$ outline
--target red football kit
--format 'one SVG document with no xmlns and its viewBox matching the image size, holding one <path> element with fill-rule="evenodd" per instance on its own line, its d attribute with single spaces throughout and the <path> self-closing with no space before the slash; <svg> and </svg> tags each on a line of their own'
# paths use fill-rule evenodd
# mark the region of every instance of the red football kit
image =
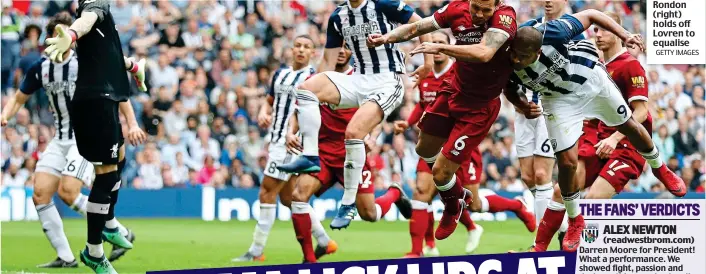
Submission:
<svg viewBox="0 0 706 274">
<path fill-rule="evenodd" d="M 443 92 L 444 82 L 453 78 L 455 74 L 455 65 L 453 61 L 449 61 L 448 66 L 438 73 L 433 71 L 425 78 L 418 85 L 420 100 L 415 106 L 407 121 L 409 125 L 413 125 L 419 122 L 425 111 L 438 97 Z M 464 185 L 476 184 L 480 183 L 483 166 L 482 161 L 482 155 L 477 147 L 471 151 L 472 156 L 462 163 L 460 168 L 456 172 L 457 179 Z M 420 157 L 417 168 L 417 172 L 431 173 L 431 170 L 426 162 Z"/>
<path fill-rule="evenodd" d="M 493 15 L 486 24 L 479 26 L 473 25 L 469 1 L 453 1 L 443 8 L 434 13 L 434 23 L 440 28 L 450 28 L 456 40 L 457 45 L 479 44 L 485 32 L 492 31 L 506 34 L 509 38 L 488 63 L 474 63 L 457 61 L 454 75 L 442 83 L 442 91 L 434 102 L 427 110 L 419 125 L 421 130 L 426 134 L 449 138 L 442 150 L 443 156 L 457 163 L 464 163 L 472 156 L 466 150 L 476 148 L 486 136 L 497 117 L 501 106 L 499 97 L 513 70 L 510 63 L 509 50 L 510 42 L 514 38 L 517 29 L 515 12 L 513 8 L 502 4 L 497 7 Z"/>
<path fill-rule="evenodd" d="M 591 145 L 590 155 L 594 158 L 586 162 L 586 186 L 590 186 L 595 180 L 599 176 L 605 179 L 613 186 L 617 193 L 621 192 L 629 180 L 637 179 L 642 172 L 646 161 L 642 155 L 637 151 L 627 138 L 623 138 L 617 145 L 615 149 L 608 159 L 599 159 L 596 153 L 596 149 Z M 624 99 L 629 103 L 636 101 L 648 101 L 648 85 L 645 72 L 638 60 L 625 50 L 606 62 L 606 67 L 613 80 L 622 93 Z M 610 137 L 617 129 L 606 125 L 600 121 L 597 130 L 597 140 L 602 140 Z M 652 116 L 648 113 L 647 119 L 641 124 L 646 128 L 648 132 L 652 132 Z"/>
</svg>

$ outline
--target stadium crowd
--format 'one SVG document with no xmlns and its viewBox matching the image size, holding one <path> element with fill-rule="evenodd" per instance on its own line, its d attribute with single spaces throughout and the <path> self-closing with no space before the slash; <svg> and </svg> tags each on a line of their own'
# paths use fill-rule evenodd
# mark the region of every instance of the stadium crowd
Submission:
<svg viewBox="0 0 706 274">
<path fill-rule="evenodd" d="M 149 93 L 140 93 L 134 84 L 132 101 L 138 121 L 150 138 L 148 143 L 138 147 L 127 145 L 127 165 L 122 175 L 125 187 L 141 189 L 180 188 L 208 185 L 220 188 L 252 188 L 259 186 L 267 160 L 268 131 L 257 126 L 256 119 L 273 71 L 290 63 L 292 59 L 290 48 L 294 37 L 301 34 L 311 35 L 319 47 L 315 61 L 321 56 L 328 16 L 341 1 L 299 0 L 294 1 L 218 0 L 183 1 L 117 0 L 111 6 L 125 55 L 148 59 L 147 82 Z M 704 192 L 706 165 L 704 161 L 705 139 L 705 92 L 706 78 L 704 66 L 670 65 L 647 65 L 642 53 L 639 57 L 648 74 L 650 98 L 649 105 L 654 122 L 653 136 L 663 158 L 684 180 L 692 191 Z M 14 93 L 30 65 L 42 57 L 45 26 L 50 16 L 62 10 L 75 12 L 77 1 L 20 1 L 2 0 L 2 105 Z M 38 92 L 1 133 L 2 186 L 32 186 L 35 163 L 53 135 L 52 118 L 47 97 L 43 92 Z M 380 128 L 381 134 L 367 157 L 376 173 L 375 188 L 383 188 L 391 182 L 414 183 L 418 157 L 414 151 L 417 132 L 408 130 L 404 135 L 393 135 L 392 121 L 407 118 L 419 95 L 409 84 L 404 103 Z M 483 153 L 484 187 L 495 190 L 523 191 L 514 144 L 514 107 L 503 98 L 503 107 L 497 122 L 480 148 Z M 622 14 L 625 29 L 645 34 L 645 1 L 569 0 L 572 13 L 587 8 L 612 11 Z M 520 23 L 543 14 L 541 1 L 503 0 L 516 9 Z M 626 192 L 664 192 L 663 187 L 647 168 L 640 178 L 630 183 Z M 424 18 L 446 4 L 441 0 L 409 0 L 409 4 Z M 414 57 L 407 64 L 410 72 L 424 60 Z M 415 47 L 414 41 L 402 45 L 407 52 Z M 593 37 L 590 29 L 586 36 Z"/>
</svg>

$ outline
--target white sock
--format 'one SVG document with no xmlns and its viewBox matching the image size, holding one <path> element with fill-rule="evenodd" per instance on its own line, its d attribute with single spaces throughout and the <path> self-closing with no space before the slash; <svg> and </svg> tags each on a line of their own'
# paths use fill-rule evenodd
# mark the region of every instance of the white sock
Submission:
<svg viewBox="0 0 706 274">
<path fill-rule="evenodd" d="M 479 197 L 478 198 L 481 204 L 481 208 L 480 212 L 488 212 L 489 210 L 489 202 L 485 196 L 479 195 Z"/>
<path fill-rule="evenodd" d="M 565 213 L 564 218 L 560 227 L 559 232 L 566 232 L 568 229 L 568 215 L 566 214 Z"/>
<path fill-rule="evenodd" d="M 257 223 L 253 237 L 253 242 L 249 250 L 250 253 L 255 256 L 261 256 L 263 252 L 270 232 L 275 220 L 276 204 L 264 204 L 260 203 L 260 216 Z"/>
<path fill-rule="evenodd" d="M 358 187 L 362 180 L 362 170 L 366 160 L 366 154 L 363 140 L 357 139 L 346 139 L 345 144 L 346 154 L 344 166 L 344 193 L 341 202 L 345 205 L 350 205 L 354 203 L 356 199 Z"/>
<path fill-rule="evenodd" d="M 566 209 L 566 212 L 569 218 L 574 218 L 579 215 L 580 215 L 579 202 L 580 197 L 578 192 L 575 193 L 569 196 L 563 196 L 562 198 L 564 202 L 564 205 Z"/>
<path fill-rule="evenodd" d="M 553 186 L 552 182 L 541 185 L 536 185 L 534 195 L 535 196 L 534 203 L 534 211 L 536 219 L 537 227 L 542 219 L 549 203 L 551 201 L 553 194 Z"/>
<path fill-rule="evenodd" d="M 299 130 L 302 135 L 303 155 L 308 156 L 318 156 L 318 138 L 321 125 L 321 116 L 319 107 L 320 103 L 315 94 L 307 90 L 297 90 L 297 103 L 298 111 L 297 113 L 299 122 Z"/>
<path fill-rule="evenodd" d="M 376 211 L 376 217 L 375 221 L 379 221 L 382 217 L 383 216 L 381 207 L 380 205 L 376 203 L 375 205 Z"/>
<path fill-rule="evenodd" d="M 109 229 L 114 229 L 118 227 L 118 223 L 115 217 L 111 219 L 106 221 L 105 227 Z"/>
<path fill-rule="evenodd" d="M 330 239 L 321 223 L 318 219 L 311 205 L 307 203 L 311 221 L 312 225 L 312 234 L 317 241 L 317 245 L 324 247 L 328 246 Z"/>
<path fill-rule="evenodd" d="M 653 150 L 647 153 L 640 152 L 640 153 L 650 166 L 655 169 L 660 168 L 663 164 L 661 157 L 660 158 L 659 152 L 656 146 L 653 146 Z"/>
<path fill-rule="evenodd" d="M 455 185 L 456 181 L 456 175 L 454 174 L 450 180 L 449 181 L 449 182 L 442 186 L 436 185 L 436 188 L 440 191 L 447 191 L 449 190 Z"/>
<path fill-rule="evenodd" d="M 86 205 L 89 197 L 81 193 L 79 193 L 75 200 L 73 202 L 70 206 L 70 208 L 85 217 L 86 215 Z"/>
<path fill-rule="evenodd" d="M 74 261 L 75 259 L 63 230 L 63 224 L 60 216 L 53 202 L 48 203 L 50 204 L 38 205 L 36 207 L 37 213 L 43 229 L 46 236 L 57 253 L 58 257 L 65 261 L 70 262 Z"/>
<path fill-rule="evenodd" d="M 429 211 L 429 207 L 430 209 L 431 205 L 425 202 L 424 202 L 417 200 L 411 200 L 411 205 L 413 210 L 426 210 L 428 213 Z"/>
<path fill-rule="evenodd" d="M 95 245 L 87 243 L 86 246 L 89 252 L 89 255 L 96 258 L 100 258 L 103 257 L 104 253 L 102 244 L 97 244 Z"/>
</svg>

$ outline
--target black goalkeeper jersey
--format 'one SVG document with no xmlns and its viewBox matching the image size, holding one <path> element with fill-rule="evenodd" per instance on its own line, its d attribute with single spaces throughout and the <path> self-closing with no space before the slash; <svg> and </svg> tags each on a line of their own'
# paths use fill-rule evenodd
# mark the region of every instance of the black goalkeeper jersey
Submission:
<svg viewBox="0 0 706 274">
<path fill-rule="evenodd" d="M 80 0 L 77 12 L 79 19 L 83 12 L 93 12 L 97 14 L 98 18 L 90 32 L 86 34 L 77 40 L 77 54 L 79 65 L 77 84 L 73 100 L 81 100 L 103 98 L 115 101 L 126 101 L 129 97 L 130 89 L 125 67 L 119 35 L 110 10 L 109 0 Z"/>
</svg>

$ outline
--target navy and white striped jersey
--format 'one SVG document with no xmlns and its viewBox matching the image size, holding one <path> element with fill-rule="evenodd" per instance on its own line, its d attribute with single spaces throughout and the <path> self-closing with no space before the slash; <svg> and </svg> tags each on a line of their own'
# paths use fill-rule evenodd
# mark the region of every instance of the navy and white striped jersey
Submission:
<svg viewBox="0 0 706 274">
<path fill-rule="evenodd" d="M 594 44 L 589 40 L 574 41 L 573 38 L 584 31 L 584 27 L 580 21 L 571 15 L 563 15 L 560 19 L 554 20 L 535 26 L 540 32 L 544 33 L 542 51 L 537 60 L 531 65 L 521 70 L 516 70 L 511 76 L 511 82 L 522 85 L 527 88 L 544 95 L 561 94 L 568 94 L 580 89 L 592 74 L 595 66 L 600 65 L 598 51 Z"/>
<path fill-rule="evenodd" d="M 377 74 L 383 72 L 393 72 L 402 73 L 405 68 L 404 62 L 405 56 L 396 44 L 387 44 L 374 48 L 368 48 L 366 42 L 368 35 L 372 33 L 378 33 L 385 34 L 395 28 L 400 24 L 406 24 L 414 13 L 413 9 L 400 0 L 364 0 L 358 8 L 352 8 L 348 2 L 339 6 L 330 16 L 328 24 L 326 48 L 338 48 L 342 46 L 344 41 L 353 52 L 356 73 L 363 74 Z"/>
<path fill-rule="evenodd" d="M 57 130 L 54 138 L 61 140 L 69 140 L 74 138 L 69 116 L 68 105 L 73 97 L 76 87 L 76 81 L 78 77 L 78 61 L 75 52 L 71 51 L 69 57 L 61 63 L 52 62 L 49 58 L 43 57 L 31 66 L 21 84 L 20 91 L 28 95 L 33 93 L 42 88 L 46 91 L 54 117 L 54 124 Z"/>
<path fill-rule="evenodd" d="M 274 97 L 272 117 L 272 124 L 270 130 L 270 140 L 271 144 L 284 144 L 289 120 L 292 114 L 295 110 L 296 95 L 296 87 L 316 72 L 312 66 L 307 66 L 303 68 L 295 71 L 292 67 L 284 68 L 277 70 L 273 76 L 269 92 L 269 96 Z"/>
<path fill-rule="evenodd" d="M 525 94 L 528 101 L 533 102 L 537 104 L 540 104 L 540 96 L 539 92 L 535 92 L 529 89 L 523 89 L 523 90 Z M 543 17 L 538 17 L 534 19 L 531 19 L 523 24 L 522 26 L 532 26 L 536 28 L 540 27 L 545 21 L 547 17 L 541 16 Z M 571 39 L 575 41 L 582 40 L 586 39 L 583 33 L 580 33 Z"/>
</svg>

